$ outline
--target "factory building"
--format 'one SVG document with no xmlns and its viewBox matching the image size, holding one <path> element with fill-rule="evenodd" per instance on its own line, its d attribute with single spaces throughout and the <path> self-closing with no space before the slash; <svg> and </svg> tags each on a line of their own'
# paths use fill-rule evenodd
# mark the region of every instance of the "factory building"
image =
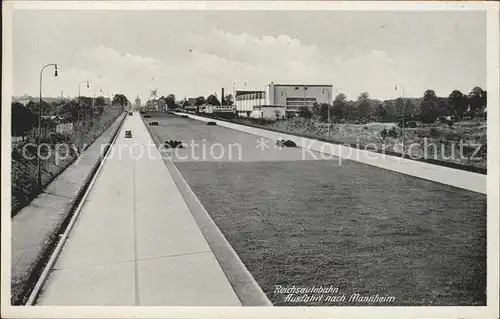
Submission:
<svg viewBox="0 0 500 319">
<path fill-rule="evenodd" d="M 301 107 L 305 107 L 311 108 L 315 105 L 326 104 L 331 104 L 332 98 L 332 85 L 289 84 L 276 84 L 272 82 L 266 86 L 264 91 L 235 91 L 235 105 L 236 111 L 239 116 L 255 117 L 256 112 L 253 110 L 262 110 L 265 108 L 273 108 L 272 113 L 276 112 L 276 109 L 281 107 L 285 109 L 285 113 L 297 113 Z"/>
<path fill-rule="evenodd" d="M 265 91 L 236 91 L 235 94 L 235 102 L 234 100 L 237 115 L 244 117 L 250 117 L 254 109 L 254 106 L 263 105 L 266 103 L 265 96 Z"/>
</svg>

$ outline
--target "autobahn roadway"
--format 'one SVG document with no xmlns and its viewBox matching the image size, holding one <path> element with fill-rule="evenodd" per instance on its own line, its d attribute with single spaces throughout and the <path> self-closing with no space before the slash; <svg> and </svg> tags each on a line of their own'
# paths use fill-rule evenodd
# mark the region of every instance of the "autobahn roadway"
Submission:
<svg viewBox="0 0 500 319">
<path fill-rule="evenodd" d="M 152 146 L 151 138 L 138 113 L 126 118 L 122 128 L 83 203 L 76 221 L 58 257 L 45 278 L 40 278 L 41 288 L 35 301 L 36 305 L 127 306 L 180 306 L 184 305 L 219 306 L 232 306 L 241 304 L 174 183 L 156 148 L 145 149 Z M 132 138 L 125 138 L 125 130 L 132 130 Z M 139 150 L 142 146 L 143 152 L 142 157 Z"/>
<path fill-rule="evenodd" d="M 241 146 L 241 153 L 208 154 L 206 158 L 193 156 L 193 146 L 178 150 L 173 160 L 187 182 L 255 279 L 275 305 L 283 305 L 283 300 L 273 294 L 274 285 L 293 280 L 305 286 L 320 282 L 332 282 L 348 291 L 360 287 L 367 291 L 390 293 L 397 296 L 399 305 L 422 305 L 429 300 L 441 305 L 480 304 L 484 301 L 486 203 L 485 195 L 351 161 L 339 162 L 335 156 L 322 161 L 315 152 L 304 152 L 300 148 L 278 149 L 271 144 L 259 149 L 257 136 L 172 115 L 154 114 L 152 119 L 161 125 L 151 127 L 155 139 L 166 140 L 196 141 L 209 147 L 218 144 L 227 149 L 236 142 Z M 37 305 L 241 305 L 237 295 L 169 173 L 139 114 L 128 117 L 81 209 L 80 214 L 59 256 L 44 282 Z M 142 145 L 143 156 L 131 151 L 133 145 Z M 461 287 L 456 295 L 448 293 L 452 286 Z M 132 130 L 132 139 L 123 137 L 126 130 Z M 318 271 L 318 265 L 333 265 Z M 381 272 L 387 280 L 376 279 Z M 468 280 L 466 273 L 475 275 Z M 431 283 L 435 290 L 427 289 Z"/>
</svg>

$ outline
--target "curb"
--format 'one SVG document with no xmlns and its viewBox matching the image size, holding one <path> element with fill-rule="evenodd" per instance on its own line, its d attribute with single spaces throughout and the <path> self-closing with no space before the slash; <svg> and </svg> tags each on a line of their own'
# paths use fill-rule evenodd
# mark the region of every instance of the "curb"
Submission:
<svg viewBox="0 0 500 319">
<path fill-rule="evenodd" d="M 34 266 L 19 297 L 19 300 L 11 300 L 11 305 L 25 305 L 33 291 L 37 282 L 44 270 L 61 238 L 59 235 L 64 233 L 69 224 L 89 185 L 102 162 L 103 158 L 110 146 L 109 142 L 113 141 L 114 139 L 119 133 L 126 117 L 123 114 L 118 116 L 116 120 L 109 125 L 99 136 L 100 136 L 113 124 L 117 121 L 120 121 L 116 130 L 106 145 L 103 151 L 99 156 L 96 162 L 93 166 L 89 174 L 85 178 L 83 185 L 79 189 L 75 197 L 70 202 L 68 210 L 60 225 L 53 231 L 49 242 L 41 254 L 41 257 L 36 261 Z M 100 137 L 96 137 L 93 143 Z M 122 115 L 122 119 L 118 118 Z"/>
<path fill-rule="evenodd" d="M 232 247 L 204 207 L 190 187 L 173 161 L 162 156 L 163 160 L 182 196 L 209 245 L 232 287 L 243 306 L 273 306 L 268 298 Z M 161 144 L 152 130 L 144 121 L 141 113 L 140 115 L 142 120 L 156 146 L 159 147 Z"/>
</svg>

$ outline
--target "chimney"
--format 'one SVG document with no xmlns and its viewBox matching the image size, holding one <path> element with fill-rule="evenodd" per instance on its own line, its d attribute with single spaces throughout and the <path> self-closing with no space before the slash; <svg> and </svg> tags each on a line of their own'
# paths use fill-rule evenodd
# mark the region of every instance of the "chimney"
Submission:
<svg viewBox="0 0 500 319">
<path fill-rule="evenodd" d="M 221 91 L 221 105 L 225 104 L 224 103 L 224 89 L 222 86 Z"/>
</svg>

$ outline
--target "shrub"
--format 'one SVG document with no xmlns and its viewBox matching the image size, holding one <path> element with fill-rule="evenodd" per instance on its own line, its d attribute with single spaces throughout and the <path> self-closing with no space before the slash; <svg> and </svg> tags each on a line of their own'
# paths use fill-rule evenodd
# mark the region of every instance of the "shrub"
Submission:
<svg viewBox="0 0 500 319">
<path fill-rule="evenodd" d="M 398 137 L 398 133 L 395 127 L 392 127 L 388 132 L 389 137 L 396 138 Z"/>
<path fill-rule="evenodd" d="M 276 143 L 277 146 L 280 147 L 296 147 L 297 145 L 293 141 L 289 140 L 278 140 Z"/>
<path fill-rule="evenodd" d="M 409 121 L 406 126 L 409 128 L 415 128 L 417 127 L 417 123 L 414 121 Z"/>
<path fill-rule="evenodd" d="M 181 141 L 169 140 L 170 141 L 165 141 L 164 146 L 168 148 L 183 148 L 182 142 Z"/>
<path fill-rule="evenodd" d="M 380 132 L 381 137 L 384 139 L 388 136 L 389 133 L 388 132 L 385 128 Z"/>
<path fill-rule="evenodd" d="M 440 134 L 437 128 L 432 127 L 430 130 L 430 133 L 431 137 L 439 137 L 440 135 Z"/>
</svg>

